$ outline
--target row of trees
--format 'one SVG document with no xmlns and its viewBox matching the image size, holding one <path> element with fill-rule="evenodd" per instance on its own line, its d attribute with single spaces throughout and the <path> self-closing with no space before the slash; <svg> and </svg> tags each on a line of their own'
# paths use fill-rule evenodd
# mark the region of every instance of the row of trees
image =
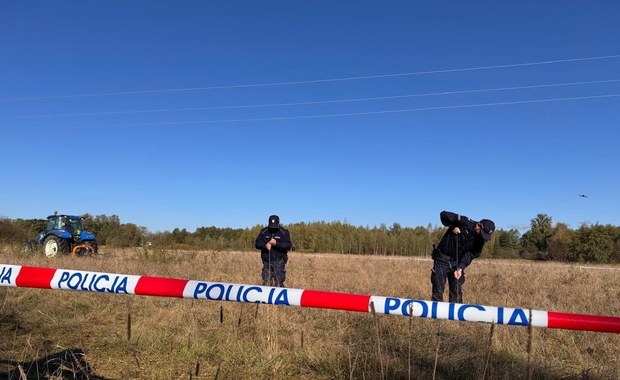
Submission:
<svg viewBox="0 0 620 380">
<path fill-rule="evenodd" d="M 603 263 L 613 262 L 620 263 L 620 227 L 609 225 L 584 225 L 573 231 L 565 223 L 558 223 L 553 227 L 552 218 L 545 214 L 540 214 L 535 218 L 531 220 L 531 229 L 524 233 L 521 239 L 521 243 L 527 253 L 539 255 L 543 258 L 562 261 L 598 262 Z"/>
<path fill-rule="evenodd" d="M 531 222 L 530 229 L 522 235 L 516 229 L 495 231 L 491 241 L 486 244 L 483 253 L 483 257 L 506 258 L 523 258 L 581 262 L 620 263 L 620 227 L 609 225 L 583 225 L 573 231 L 564 223 L 554 224 L 551 217 L 545 214 L 538 214 Z M 390 226 L 369 227 L 353 226 L 346 222 L 321 222 L 287 224 L 293 240 L 293 250 L 300 252 L 330 252 L 348 254 L 430 256 L 433 244 L 438 242 L 446 228 L 429 225 L 425 227 L 404 227 L 397 223 Z M 172 231 L 150 233 L 146 228 L 130 223 L 121 223 L 119 216 L 94 215 L 86 214 L 84 220 L 87 228 L 96 234 L 99 244 L 116 247 L 133 247 L 148 244 L 161 247 L 181 249 L 236 250 L 253 250 L 255 239 L 263 225 L 240 229 L 213 227 L 201 227 L 192 232 L 177 228 Z M 45 221 L 19 219 L 13 220 L 0 218 L 0 243 L 17 243 L 34 239 L 45 227 Z"/>
<path fill-rule="evenodd" d="M 443 229 L 428 227 L 404 228 L 396 223 L 389 228 L 384 225 L 372 228 L 355 226 L 340 222 L 313 222 L 287 225 L 293 239 L 293 250 L 301 252 L 330 252 L 348 254 L 395 255 L 419 256 L 429 254 L 433 241 L 438 240 Z M 151 234 L 149 238 L 153 244 L 191 248 L 196 247 L 219 250 L 253 250 L 256 238 L 263 226 L 258 225 L 251 228 L 239 229 L 208 227 L 202 227 L 191 233 L 183 229 L 176 229 L 171 232 Z"/>
</svg>

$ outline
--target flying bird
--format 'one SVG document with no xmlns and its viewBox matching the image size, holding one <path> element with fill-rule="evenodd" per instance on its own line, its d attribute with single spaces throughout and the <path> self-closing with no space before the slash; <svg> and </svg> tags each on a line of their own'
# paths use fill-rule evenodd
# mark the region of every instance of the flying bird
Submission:
<svg viewBox="0 0 620 380">
<path fill-rule="evenodd" d="M 589 196 L 585 194 L 578 194 L 579 197 L 586 198 Z"/>
</svg>

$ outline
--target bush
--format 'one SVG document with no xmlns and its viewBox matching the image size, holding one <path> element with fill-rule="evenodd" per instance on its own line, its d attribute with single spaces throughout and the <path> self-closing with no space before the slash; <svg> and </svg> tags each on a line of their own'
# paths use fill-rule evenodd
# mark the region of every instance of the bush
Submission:
<svg viewBox="0 0 620 380">
<path fill-rule="evenodd" d="M 0 220 L 0 243 L 7 243 L 12 244 L 21 243 L 33 238 L 37 235 L 31 236 L 29 235 L 28 231 L 20 226 L 14 221 L 4 218 Z"/>
<path fill-rule="evenodd" d="M 614 257 L 614 252 L 618 238 L 618 228 L 610 225 L 597 225 L 592 226 L 582 225 L 579 229 L 575 231 L 575 240 L 573 245 L 573 249 L 578 255 L 578 261 L 587 262 L 591 262 L 606 263 L 611 262 Z"/>
</svg>

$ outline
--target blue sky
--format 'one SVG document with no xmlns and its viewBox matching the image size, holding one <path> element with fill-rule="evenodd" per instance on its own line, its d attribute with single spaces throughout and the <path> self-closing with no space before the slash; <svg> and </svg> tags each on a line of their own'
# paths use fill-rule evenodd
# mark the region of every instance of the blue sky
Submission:
<svg viewBox="0 0 620 380">
<path fill-rule="evenodd" d="M 502 229 L 529 227 L 530 220 L 541 212 L 576 229 L 584 222 L 620 225 L 620 129 L 620 27 L 617 22 L 619 2 L 524 1 L 520 2 L 394 1 L 389 2 L 193 1 L 20 2 L 0 0 L 0 150 L 4 157 L 0 190 L 0 217 L 40 218 L 55 210 L 72 214 L 119 215 L 122 222 L 138 224 L 154 231 L 205 226 L 248 227 L 266 223 L 269 214 L 279 214 L 283 223 L 337 220 L 364 226 L 398 223 L 413 227 L 439 223 L 439 211 L 446 209 L 477 218 L 491 218 Z"/>
</svg>

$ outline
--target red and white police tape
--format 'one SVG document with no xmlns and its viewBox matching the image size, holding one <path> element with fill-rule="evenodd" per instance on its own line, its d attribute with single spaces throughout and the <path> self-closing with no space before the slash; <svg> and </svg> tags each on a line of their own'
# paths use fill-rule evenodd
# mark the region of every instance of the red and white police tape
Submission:
<svg viewBox="0 0 620 380">
<path fill-rule="evenodd" d="M 74 290 L 107 293 L 127 294 L 267 304 L 319 308 L 364 312 L 374 312 L 382 314 L 463 321 L 525 326 L 529 324 L 536 327 L 616 333 L 620 333 L 620 317 L 565 313 L 537 310 L 441 302 L 412 299 L 285 288 L 168 278 L 37 267 L 0 264 L 0 286 Z"/>
</svg>

